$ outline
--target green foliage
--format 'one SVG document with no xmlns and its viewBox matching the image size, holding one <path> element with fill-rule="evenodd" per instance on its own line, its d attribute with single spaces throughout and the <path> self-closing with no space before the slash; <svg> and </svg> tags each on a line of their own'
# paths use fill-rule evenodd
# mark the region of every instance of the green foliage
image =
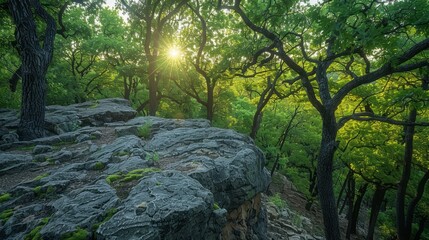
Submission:
<svg viewBox="0 0 429 240">
<path fill-rule="evenodd" d="M 117 181 L 122 178 L 122 176 L 118 174 L 112 174 L 106 177 L 106 182 L 110 184 L 116 181 Z"/>
<path fill-rule="evenodd" d="M 146 139 L 149 139 L 151 136 L 152 127 L 152 123 L 148 122 L 143 125 L 138 127 L 137 129 L 138 135 L 138 137 Z"/>
<path fill-rule="evenodd" d="M 7 222 L 9 218 L 13 215 L 14 210 L 12 209 L 7 209 L 3 211 L 0 214 L 0 220 L 4 221 L 3 222 L 3 223 Z"/>
<path fill-rule="evenodd" d="M 25 145 L 16 147 L 15 149 L 21 151 L 30 151 L 36 146 L 33 144 L 29 145 Z"/>
<path fill-rule="evenodd" d="M 217 210 L 221 208 L 219 206 L 215 201 L 213 204 L 213 210 Z"/>
<path fill-rule="evenodd" d="M 0 195 L 0 203 L 2 203 L 7 201 L 11 199 L 12 198 L 11 194 L 6 192 L 7 193 L 4 193 Z"/>
<path fill-rule="evenodd" d="M 281 197 L 279 193 L 275 193 L 274 195 L 269 197 L 269 201 L 274 204 L 274 205 L 280 209 L 283 209 L 287 207 L 286 201 L 284 201 Z"/>
<path fill-rule="evenodd" d="M 41 194 L 42 186 L 37 186 L 33 188 L 33 192 L 37 195 L 40 195 Z"/>
<path fill-rule="evenodd" d="M 53 186 L 47 186 L 49 187 L 41 186 L 37 186 L 33 188 L 33 192 L 35 193 L 36 197 L 43 198 L 52 198 L 56 193 L 56 188 Z"/>
<path fill-rule="evenodd" d="M 298 190 L 309 196 L 310 175 L 315 172 L 320 145 L 322 124 L 319 113 L 308 102 L 308 88 L 298 78 L 298 74 L 284 64 L 275 52 L 283 41 L 284 50 L 296 64 L 308 72 L 318 69 L 317 62 L 331 63 L 326 71 L 326 87 L 318 77 L 324 73 L 308 74 L 317 100 L 323 103 L 320 94 L 325 86 L 335 101 L 344 86 L 392 60 L 391 67 L 397 67 L 400 62 L 398 56 L 414 44 L 427 38 L 429 31 L 428 0 L 380 1 L 363 0 L 359 1 L 326 1 L 322 4 L 312 4 L 303 0 L 287 1 L 241 1 L 241 6 L 251 21 L 281 37 L 276 47 L 255 57 L 256 52 L 271 45 L 271 41 L 245 27 L 239 16 L 228 11 L 219 11 L 210 1 L 188 2 L 205 19 L 207 26 L 207 42 L 202 49 L 202 24 L 196 14 L 188 8 L 181 9 L 179 17 L 166 22 L 159 39 L 146 39 L 145 31 L 148 26 L 153 38 L 157 26 L 149 26 L 131 13 L 127 22 L 122 18 L 118 10 L 96 7 L 89 10 L 79 5 L 70 5 L 64 15 L 67 38 L 56 37 L 54 58 L 47 75 L 48 93 L 47 104 L 68 104 L 108 97 L 122 97 L 130 100 L 132 107 L 142 109 L 139 114 L 147 114 L 143 108 L 149 97 L 149 76 L 156 75 L 160 100 L 158 115 L 171 118 L 198 118 L 206 116 L 209 89 L 213 89 L 214 126 L 231 128 L 245 134 L 249 133 L 256 107 L 267 84 L 267 77 L 274 78 L 278 69 L 282 70 L 275 92 L 263 110 L 263 117 L 255 142 L 265 152 L 269 169 L 278 158 L 278 171 L 290 178 Z M 346 165 L 356 172 L 356 181 L 360 183 L 368 179 L 387 184 L 397 184 L 402 169 L 403 147 L 403 127 L 377 122 L 360 122 L 351 120 L 339 130 L 337 138 L 339 146 L 334 159 L 334 175 L 341 183 L 347 174 Z M 410 109 L 418 109 L 418 121 L 429 121 L 429 92 L 421 87 L 427 69 L 393 74 L 376 82 L 367 83 L 351 90 L 335 110 L 336 121 L 343 117 L 367 112 L 368 106 L 377 116 L 390 117 L 399 121 L 406 119 Z M 8 81 L 20 64 L 19 56 L 13 45 L 15 27 L 8 15 L 3 14 L 0 18 L 0 108 L 20 108 L 21 84 L 19 81 L 15 94 L 10 91 Z M 429 168 L 427 157 L 429 128 L 417 127 L 414 139 L 412 174 L 407 192 L 411 195 L 415 194 L 417 184 L 424 171 L 417 167 Z M 140 169 L 126 173 L 116 173 L 105 177 L 110 184 L 122 184 L 139 179 L 152 171 Z M 394 215 L 383 213 L 380 217 L 380 233 L 386 238 L 394 234 Z M 183 61 L 173 64 L 165 58 L 165 49 L 172 44 L 183 48 Z M 151 12 L 162 19 L 176 2 L 161 1 Z M 151 137 L 153 124 L 147 123 L 137 128 L 137 136 L 147 139 Z M 38 197 L 45 197 L 55 192 L 54 188 L 36 186 L 33 190 Z M 423 52 L 404 64 L 414 64 L 427 58 L 427 53 Z M 146 160 L 159 161 L 159 153 L 146 154 Z M 387 195 L 387 211 L 393 208 L 394 196 Z M 155 73 L 149 72 L 148 61 L 155 59 Z M 106 164 L 95 162 L 92 170 L 103 170 Z M 279 143 L 290 121 L 291 125 L 283 144 Z M 0 196 L 0 202 L 8 201 L 11 194 L 5 193 Z M 118 151 L 113 156 L 129 156 L 129 151 Z M 18 151 L 30 151 L 34 146 L 14 148 Z M 53 163 L 53 159 L 41 156 L 39 160 Z M 322 60 L 330 54 L 335 57 L 332 61 Z M 57 148 L 74 142 L 56 143 Z M 422 202 L 428 201 L 428 194 L 426 190 Z M 291 121 L 297 106 L 299 114 Z M 39 180 L 48 175 L 44 174 L 33 179 Z M 428 206 L 423 206 L 421 213 L 425 213 Z M 59 3 L 54 3 L 50 9 L 55 9 Z M 96 101 L 90 108 L 99 107 Z M 137 7 L 146 7 L 135 1 Z M 145 41 L 151 44 L 144 48 Z M 255 59 L 256 65 L 249 65 Z M 198 72 L 194 66 L 201 66 Z"/>
<path fill-rule="evenodd" d="M 121 150 L 117 152 L 115 152 L 114 151 L 113 156 L 117 156 L 121 157 L 122 156 L 126 156 L 130 154 L 131 153 L 127 150 Z"/>
<path fill-rule="evenodd" d="M 44 173 L 40 175 L 35 177 L 33 180 L 34 181 L 38 181 L 50 175 L 49 173 Z"/>
<path fill-rule="evenodd" d="M 43 218 L 39 224 L 24 237 L 24 240 L 41 240 L 43 239 L 40 233 L 41 229 L 47 224 L 50 218 L 48 217 L 44 218 Z"/>
<path fill-rule="evenodd" d="M 159 155 L 159 153 L 157 152 L 153 152 L 155 153 L 150 154 L 152 153 L 147 153 L 145 157 L 145 160 L 148 161 L 158 162 L 160 158 Z"/>
<path fill-rule="evenodd" d="M 89 234 L 89 232 L 88 231 L 84 229 L 78 228 L 77 230 L 71 233 L 67 233 L 62 236 L 61 235 L 61 240 L 86 240 L 88 238 Z"/>
<path fill-rule="evenodd" d="M 141 169 L 136 169 L 131 171 L 127 173 L 120 172 L 115 174 L 112 174 L 106 177 L 106 182 L 110 184 L 116 183 L 117 182 L 122 183 L 129 182 L 135 180 L 137 180 L 143 177 L 149 173 L 157 172 L 161 170 L 160 169 L 154 168 L 145 168 Z"/>
<path fill-rule="evenodd" d="M 93 165 L 92 169 L 95 170 L 101 170 L 105 169 L 106 166 L 107 165 L 102 162 L 97 162 Z"/>
</svg>

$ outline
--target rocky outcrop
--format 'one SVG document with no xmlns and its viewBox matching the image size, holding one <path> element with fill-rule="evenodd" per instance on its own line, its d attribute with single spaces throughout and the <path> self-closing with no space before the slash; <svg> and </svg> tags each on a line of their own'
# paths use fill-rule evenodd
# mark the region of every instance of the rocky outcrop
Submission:
<svg viewBox="0 0 429 240">
<path fill-rule="evenodd" d="M 111 98 L 64 106 L 54 105 L 46 107 L 45 127 L 47 135 L 57 135 L 78 130 L 82 127 L 89 126 L 102 126 L 108 123 L 112 123 L 125 122 L 136 117 L 136 111 L 130 107 L 127 100 L 118 98 Z M 0 109 L 0 144 L 9 143 L 18 141 L 18 137 L 14 132 L 19 125 L 18 113 L 16 110 L 6 109 Z"/>
<path fill-rule="evenodd" d="M 267 239 L 266 213 L 261 200 L 261 194 L 268 186 L 270 179 L 264 165 L 264 156 L 248 137 L 229 130 L 214 128 L 205 120 L 175 120 L 152 117 L 133 118 L 136 113 L 121 99 L 107 99 L 77 105 L 48 107 L 47 122 L 52 135 L 47 137 L 24 142 L 4 141 L 0 147 L 0 239 L 20 239 L 40 237 L 44 239 L 213 239 Z M 17 120 L 13 120 L 12 114 L 4 114 L 8 118 L 0 121 L 7 134 L 12 134 Z"/>
</svg>

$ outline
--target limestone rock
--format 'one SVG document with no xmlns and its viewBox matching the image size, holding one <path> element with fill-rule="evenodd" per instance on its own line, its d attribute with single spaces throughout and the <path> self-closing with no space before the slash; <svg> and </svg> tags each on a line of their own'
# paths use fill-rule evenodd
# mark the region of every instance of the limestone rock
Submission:
<svg viewBox="0 0 429 240">
<path fill-rule="evenodd" d="M 110 209 L 116 207 L 119 200 L 116 196 L 115 191 L 108 184 L 103 181 L 99 181 L 93 185 L 87 186 L 81 189 L 78 189 L 65 196 L 64 196 L 52 203 L 52 205 L 55 209 L 55 213 L 50 219 L 47 225 L 44 226 L 40 233 L 45 239 L 59 239 L 65 234 L 74 232 L 79 228 L 89 228 Z"/>
<path fill-rule="evenodd" d="M 10 153 L 0 152 L 0 176 L 10 173 L 13 171 L 16 171 L 23 168 L 28 168 L 35 165 L 32 161 L 33 159 L 30 155 L 18 154 L 14 154 Z"/>
<path fill-rule="evenodd" d="M 97 239 L 163 239 L 167 240 L 178 239 L 216 239 L 220 232 L 211 233 L 209 227 L 210 216 L 212 215 L 213 199 L 212 193 L 206 189 L 198 182 L 178 172 L 164 172 L 162 173 L 156 173 L 149 177 L 142 179 L 139 183 L 130 193 L 128 197 L 123 204 L 123 208 L 97 230 Z"/>
<path fill-rule="evenodd" d="M 202 185 L 214 192 L 215 200 L 221 207 L 229 210 L 237 208 L 244 202 L 253 198 L 257 193 L 265 190 L 269 184 L 270 178 L 268 173 L 264 167 L 265 161 L 262 152 L 254 146 L 252 140 L 245 136 L 229 130 L 214 128 L 178 128 L 170 131 L 162 132 L 154 136 L 144 147 L 147 152 L 151 152 L 158 155 L 160 159 L 172 159 L 164 163 L 166 169 L 173 169 L 185 172 L 190 176 L 198 180 Z"/>
<path fill-rule="evenodd" d="M 0 212 L 7 216 L 0 222 L 0 239 L 26 239 L 37 233 L 44 239 L 58 239 L 80 235 L 87 239 L 259 239 L 267 239 L 267 215 L 261 200 L 261 192 L 265 191 L 271 179 L 264 165 L 264 156 L 250 138 L 234 131 L 210 127 L 209 120 L 176 120 L 153 117 L 135 117 L 135 111 L 130 108 L 127 101 L 120 99 L 106 99 L 67 106 L 48 106 L 47 111 L 47 126 L 52 135 L 30 141 L 0 142 L 0 192 L 3 201 L 0 205 Z M 8 111 L 4 118 L 0 114 L 0 128 L 6 130 L 0 134 L 13 133 L 16 121 L 16 112 Z"/>
</svg>

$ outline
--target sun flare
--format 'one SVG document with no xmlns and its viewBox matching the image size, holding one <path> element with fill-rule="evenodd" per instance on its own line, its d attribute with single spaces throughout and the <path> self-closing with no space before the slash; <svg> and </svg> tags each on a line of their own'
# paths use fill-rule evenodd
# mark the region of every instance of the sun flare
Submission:
<svg viewBox="0 0 429 240">
<path fill-rule="evenodd" d="M 178 59 L 181 55 L 182 54 L 180 49 L 177 47 L 174 46 L 168 49 L 168 54 L 169 58 L 176 59 Z"/>
</svg>

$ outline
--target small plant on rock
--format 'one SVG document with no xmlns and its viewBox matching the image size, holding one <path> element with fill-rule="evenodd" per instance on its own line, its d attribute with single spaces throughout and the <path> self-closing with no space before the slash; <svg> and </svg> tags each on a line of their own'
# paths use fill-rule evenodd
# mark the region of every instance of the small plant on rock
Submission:
<svg viewBox="0 0 429 240">
<path fill-rule="evenodd" d="M 148 122 L 143 125 L 138 127 L 137 129 L 138 137 L 146 139 L 149 139 L 151 137 L 152 125 L 152 124 Z"/>
<path fill-rule="evenodd" d="M 280 209 L 282 209 L 286 208 L 286 203 L 281 197 L 279 193 L 276 193 L 276 194 L 270 197 L 269 196 L 269 201 L 273 203 L 274 205 Z"/>
<path fill-rule="evenodd" d="M 158 162 L 160 158 L 158 152 L 154 152 L 153 154 L 147 153 L 146 158 L 145 156 L 145 160 L 149 161 Z"/>
<path fill-rule="evenodd" d="M 213 210 L 217 210 L 221 208 L 219 206 L 215 201 L 213 205 Z"/>
<path fill-rule="evenodd" d="M 102 170 L 107 166 L 102 162 L 97 162 L 93 165 L 92 169 L 95 170 Z"/>
</svg>

